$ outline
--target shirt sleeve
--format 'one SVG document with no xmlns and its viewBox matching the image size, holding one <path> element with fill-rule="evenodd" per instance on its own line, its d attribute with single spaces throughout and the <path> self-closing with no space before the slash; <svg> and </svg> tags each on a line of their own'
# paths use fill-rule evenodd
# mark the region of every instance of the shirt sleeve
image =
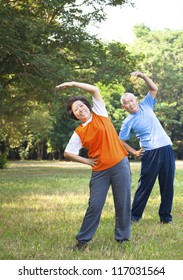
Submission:
<svg viewBox="0 0 183 280">
<path fill-rule="evenodd" d="M 149 92 L 148 92 L 144 99 L 140 102 L 140 105 L 144 105 L 148 106 L 153 109 L 156 103 L 156 98 L 155 100 Z"/>
<path fill-rule="evenodd" d="M 103 100 L 99 101 L 94 98 L 95 97 L 92 97 L 93 107 L 92 106 L 92 111 L 98 115 L 108 117 L 108 114 L 105 106 L 105 102 Z"/>
<path fill-rule="evenodd" d="M 129 126 L 124 123 L 123 122 L 120 130 L 119 135 L 120 140 L 125 140 L 123 141 L 128 140 L 130 139 L 131 129 Z"/>
<path fill-rule="evenodd" d="M 71 137 L 65 149 L 65 152 L 71 153 L 77 155 L 78 155 L 80 150 L 82 147 L 81 141 L 80 138 L 76 132 L 74 132 Z"/>
</svg>

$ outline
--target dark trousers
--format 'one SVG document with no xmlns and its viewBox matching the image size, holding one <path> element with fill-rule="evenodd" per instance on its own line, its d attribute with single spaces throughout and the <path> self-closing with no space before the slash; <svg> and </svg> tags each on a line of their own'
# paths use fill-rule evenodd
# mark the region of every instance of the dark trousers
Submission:
<svg viewBox="0 0 183 280">
<path fill-rule="evenodd" d="M 106 198 L 110 185 L 112 186 L 112 190 L 113 194 L 115 209 L 115 229 L 114 238 L 117 240 L 129 239 L 130 234 L 131 214 L 130 207 L 131 209 L 131 174 L 128 159 L 127 157 L 120 162 L 114 166 L 108 169 L 101 171 L 93 172 L 90 180 L 90 196 L 87 210 L 80 230 L 76 237 L 78 241 L 84 243 L 90 241 L 95 233 L 99 224 L 100 219 L 102 211 Z"/>
<path fill-rule="evenodd" d="M 161 201 L 159 209 L 159 216 L 161 221 L 170 222 L 172 219 L 171 213 L 172 207 L 174 188 L 175 163 L 174 153 L 171 146 L 166 146 L 154 150 L 146 151 L 142 157 L 142 161 L 140 178 L 138 182 L 138 187 L 136 192 L 134 198 L 132 205 L 132 219 L 137 221 L 141 218 L 147 202 L 157 177 L 158 177 L 159 185 L 160 189 Z"/>
</svg>

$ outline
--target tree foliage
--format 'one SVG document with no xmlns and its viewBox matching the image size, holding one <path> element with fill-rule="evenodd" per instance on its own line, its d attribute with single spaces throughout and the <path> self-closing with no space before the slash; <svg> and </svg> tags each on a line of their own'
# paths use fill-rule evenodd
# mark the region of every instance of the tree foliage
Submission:
<svg viewBox="0 0 183 280">
<path fill-rule="evenodd" d="M 95 82 L 99 79 L 103 79 L 102 75 L 96 75 L 101 63 L 100 58 L 105 60 L 106 56 L 105 46 L 96 38 L 85 31 L 87 25 L 92 22 L 99 22 L 105 19 L 104 7 L 107 5 L 116 6 L 131 2 L 126 0 L 100 0 L 96 1 L 86 0 L 81 1 L 69 0 L 36 0 L 0 0 L 0 25 L 1 29 L 0 38 L 0 110 L 1 117 L 0 124 L 0 139 L 10 148 L 21 147 L 21 154 L 24 156 L 31 146 L 38 141 L 44 142 L 38 131 L 38 127 L 44 127 L 47 122 L 46 112 L 50 109 L 52 114 L 57 111 L 53 107 L 55 98 L 54 91 L 55 85 L 63 81 L 72 79 L 85 80 L 89 82 Z M 65 94 L 59 94 L 60 102 L 64 104 L 67 97 Z M 58 119 L 58 113 L 53 117 L 58 120 L 62 119 L 63 113 L 63 108 Z M 53 120 L 51 129 L 49 126 L 50 131 L 54 131 L 55 123 Z M 35 117 L 35 108 L 40 108 Z M 35 123 L 38 118 L 40 114 L 39 122 Z M 36 132 L 33 125 L 36 125 Z M 59 146 L 63 146 L 64 141 Z"/>
<path fill-rule="evenodd" d="M 137 38 L 133 45 L 128 46 L 117 42 L 106 44 L 102 42 L 96 37 L 86 32 L 86 28 L 89 23 L 95 24 L 105 19 L 105 6 L 109 5 L 114 6 L 129 4 L 134 5 L 132 0 L 99 0 L 95 1 L 87 0 L 0 0 L 0 25 L 1 29 L 0 38 L 0 141 L 0 153 L 3 161 L 9 149 L 9 156 L 15 155 L 24 158 L 42 158 L 49 155 L 50 158 L 62 158 L 65 146 L 76 124 L 66 116 L 65 107 L 68 96 L 76 93 L 75 88 L 68 91 L 56 91 L 55 86 L 64 81 L 75 80 L 98 84 L 100 88 L 108 109 L 109 115 L 115 126 L 117 131 L 119 131 L 122 119 L 127 115 L 121 109 L 119 100 L 122 93 L 131 90 L 136 91 L 140 99 L 146 90 L 143 83 L 129 81 L 130 73 L 136 69 L 140 69 L 147 72 L 159 85 L 159 102 L 157 106 L 157 113 L 162 123 L 172 138 L 178 156 L 183 157 L 181 153 L 182 147 L 182 113 L 183 99 L 182 95 L 183 41 L 182 31 L 152 31 L 147 27 L 142 25 L 134 27 Z"/>
</svg>

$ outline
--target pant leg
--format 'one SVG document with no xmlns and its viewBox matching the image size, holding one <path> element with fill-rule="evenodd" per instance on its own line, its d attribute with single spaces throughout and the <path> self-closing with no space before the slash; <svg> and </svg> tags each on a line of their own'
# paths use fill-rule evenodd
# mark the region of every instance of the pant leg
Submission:
<svg viewBox="0 0 183 280">
<path fill-rule="evenodd" d="M 132 205 L 132 211 L 131 209 L 132 215 L 132 219 L 137 221 L 141 218 L 143 213 L 149 197 L 151 193 L 152 189 L 154 185 L 160 169 L 160 165 L 161 163 L 159 158 L 160 156 L 160 149 L 153 149 L 155 150 L 146 151 L 142 157 L 141 172 L 140 177 L 138 183 L 138 187 L 135 193 L 134 198 Z"/>
<path fill-rule="evenodd" d="M 83 242 L 84 243 L 90 241 L 95 233 L 99 224 L 100 219 L 102 211 L 110 185 L 110 178 L 109 169 L 103 171 L 93 172 L 90 181 L 90 196 L 88 204 L 88 207 L 85 214 L 81 228 L 79 232 L 76 237 L 79 242 Z"/>
<path fill-rule="evenodd" d="M 130 211 L 131 205 L 131 175 L 129 163 L 128 158 L 124 158 L 121 162 L 114 166 L 111 170 L 111 182 L 114 201 L 115 209 L 115 230 L 114 237 L 116 240 L 120 240 L 129 239 L 130 235 L 131 223 L 131 215 Z"/>
<path fill-rule="evenodd" d="M 160 220 L 163 221 L 167 222 L 172 221 L 172 218 L 171 213 L 173 200 L 174 186 L 175 165 L 175 159 L 172 147 L 170 146 L 166 146 L 161 149 L 161 157 L 162 161 L 161 168 L 159 172 L 159 177 L 158 175 L 160 189 L 161 199 L 161 203 L 159 208 L 159 212 Z"/>
</svg>

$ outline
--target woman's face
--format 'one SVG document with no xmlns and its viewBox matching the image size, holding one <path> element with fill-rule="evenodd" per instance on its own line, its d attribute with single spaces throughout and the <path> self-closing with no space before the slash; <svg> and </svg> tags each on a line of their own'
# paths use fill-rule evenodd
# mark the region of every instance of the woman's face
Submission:
<svg viewBox="0 0 183 280">
<path fill-rule="evenodd" d="M 72 110 L 76 118 L 80 120 L 80 121 L 84 123 L 85 122 L 91 117 L 91 113 L 89 109 L 82 101 L 79 100 L 75 101 L 72 105 Z"/>
</svg>

